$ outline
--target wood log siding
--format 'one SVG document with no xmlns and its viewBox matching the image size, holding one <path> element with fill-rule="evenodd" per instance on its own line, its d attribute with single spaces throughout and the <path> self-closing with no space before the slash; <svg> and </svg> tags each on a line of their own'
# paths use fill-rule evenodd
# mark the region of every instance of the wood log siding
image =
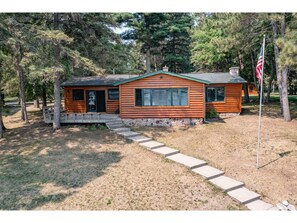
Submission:
<svg viewBox="0 0 297 223">
<path fill-rule="evenodd" d="M 213 84 L 209 85 L 206 85 L 206 87 L 225 87 L 225 101 L 223 102 L 206 102 L 206 109 L 214 109 L 219 113 L 236 113 L 241 112 L 242 104 L 242 84 Z"/>
<path fill-rule="evenodd" d="M 176 77 L 164 74 L 160 74 L 131 82 L 120 85 L 120 117 L 123 118 L 204 118 L 204 84 L 197 82 Z M 135 106 L 135 89 L 140 89 L 143 88 L 188 88 L 188 105 L 186 106 Z"/>
<path fill-rule="evenodd" d="M 81 86 L 83 87 L 76 86 L 78 87 L 64 87 L 64 92 L 65 108 L 67 113 L 86 113 L 86 91 L 89 90 L 103 90 L 105 91 L 106 109 L 106 113 L 113 114 L 119 111 L 119 100 L 108 100 L 108 89 L 118 89 L 118 87 L 87 87 Z M 73 96 L 72 94 L 74 89 L 83 89 L 84 91 L 84 100 L 73 100 Z"/>
</svg>

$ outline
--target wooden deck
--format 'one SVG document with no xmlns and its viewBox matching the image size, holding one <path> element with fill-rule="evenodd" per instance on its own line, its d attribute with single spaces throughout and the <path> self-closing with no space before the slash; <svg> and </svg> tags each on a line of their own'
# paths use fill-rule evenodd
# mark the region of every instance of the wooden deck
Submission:
<svg viewBox="0 0 297 223">
<path fill-rule="evenodd" d="M 118 114 L 95 113 L 65 113 L 63 110 L 61 113 L 60 122 L 63 123 L 71 123 L 75 124 L 92 123 L 96 124 L 97 123 L 105 123 L 113 121 L 118 120 L 120 119 Z M 44 122 L 49 124 L 53 122 L 54 111 L 53 107 L 43 107 L 43 112 Z"/>
</svg>

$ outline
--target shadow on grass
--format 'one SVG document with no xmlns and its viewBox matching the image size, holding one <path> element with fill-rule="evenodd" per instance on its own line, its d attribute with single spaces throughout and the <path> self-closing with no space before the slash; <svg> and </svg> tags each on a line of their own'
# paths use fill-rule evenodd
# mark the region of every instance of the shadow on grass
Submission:
<svg viewBox="0 0 297 223">
<path fill-rule="evenodd" d="M 259 169 L 263 168 L 271 164 L 284 157 L 287 156 L 292 152 L 294 151 L 285 151 L 287 152 L 283 152 L 278 154 L 279 156 L 279 157 L 273 160 L 272 160 L 269 162 L 259 167 Z"/>
<path fill-rule="evenodd" d="M 80 128 L 75 127 L 63 129 L 62 133 L 53 133 L 51 126 L 46 126 L 41 120 L 33 122 L 29 125 L 18 128 L 7 130 L 4 140 L 1 141 L 0 148 L 0 209 L 5 210 L 16 210 L 23 209 L 28 210 L 40 207 L 48 203 L 53 203 L 61 202 L 78 191 L 82 187 L 89 182 L 105 174 L 108 168 L 117 163 L 122 159 L 121 154 L 108 148 L 111 144 L 120 146 L 126 142 L 115 139 L 115 134 L 110 134 L 109 130 L 90 130 L 84 127 Z M 39 115 L 38 110 L 35 115 Z M 103 147 L 103 150 L 97 150 Z M 89 147 L 91 143 L 93 147 Z"/>
</svg>

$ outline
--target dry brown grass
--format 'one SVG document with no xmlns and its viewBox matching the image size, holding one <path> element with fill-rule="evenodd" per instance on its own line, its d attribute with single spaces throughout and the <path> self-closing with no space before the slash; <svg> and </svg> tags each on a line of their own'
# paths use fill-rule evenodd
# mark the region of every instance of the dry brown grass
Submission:
<svg viewBox="0 0 297 223">
<path fill-rule="evenodd" d="M 256 170 L 256 159 L 258 116 L 257 106 L 254 105 L 246 107 L 244 114 L 240 116 L 210 123 L 190 128 L 185 128 L 141 127 L 135 129 L 142 133 L 181 151 L 182 153 L 206 160 L 212 165 L 225 171 L 227 175 L 244 182 L 247 187 L 261 194 L 265 201 L 275 204 L 283 200 L 288 200 L 297 206 L 297 174 L 296 170 L 297 162 L 297 128 L 296 109 L 292 113 L 294 119 L 290 122 L 286 122 L 281 118 L 276 106 L 272 104 L 272 106 L 265 106 L 262 121 L 262 135 L 260 155 L 260 169 Z"/>
<path fill-rule="evenodd" d="M 0 140 L 0 209 L 4 210 L 19 209 L 68 210 L 208 210 L 245 209 L 220 191 L 210 185 L 200 177 L 182 166 L 144 149 L 103 128 L 89 128 L 85 126 L 64 126 L 61 132 L 53 133 L 50 126 L 45 125 L 42 121 L 40 111 L 29 107 L 30 124 L 26 126 L 20 120 L 19 112 L 4 118 L 4 123 L 8 129 L 5 134 L 5 138 Z"/>
</svg>

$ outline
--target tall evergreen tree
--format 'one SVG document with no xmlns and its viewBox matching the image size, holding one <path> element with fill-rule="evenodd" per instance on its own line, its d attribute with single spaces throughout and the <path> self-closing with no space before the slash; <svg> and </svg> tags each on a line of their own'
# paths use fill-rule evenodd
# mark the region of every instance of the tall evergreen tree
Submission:
<svg viewBox="0 0 297 223">
<path fill-rule="evenodd" d="M 162 42 L 161 49 L 163 58 L 162 65 L 163 67 L 164 65 L 168 66 L 170 71 L 177 73 L 188 72 L 192 71 L 190 45 L 191 41 L 190 30 L 193 25 L 192 17 L 187 13 L 168 13 L 166 18 L 165 27 L 166 37 Z"/>
</svg>

